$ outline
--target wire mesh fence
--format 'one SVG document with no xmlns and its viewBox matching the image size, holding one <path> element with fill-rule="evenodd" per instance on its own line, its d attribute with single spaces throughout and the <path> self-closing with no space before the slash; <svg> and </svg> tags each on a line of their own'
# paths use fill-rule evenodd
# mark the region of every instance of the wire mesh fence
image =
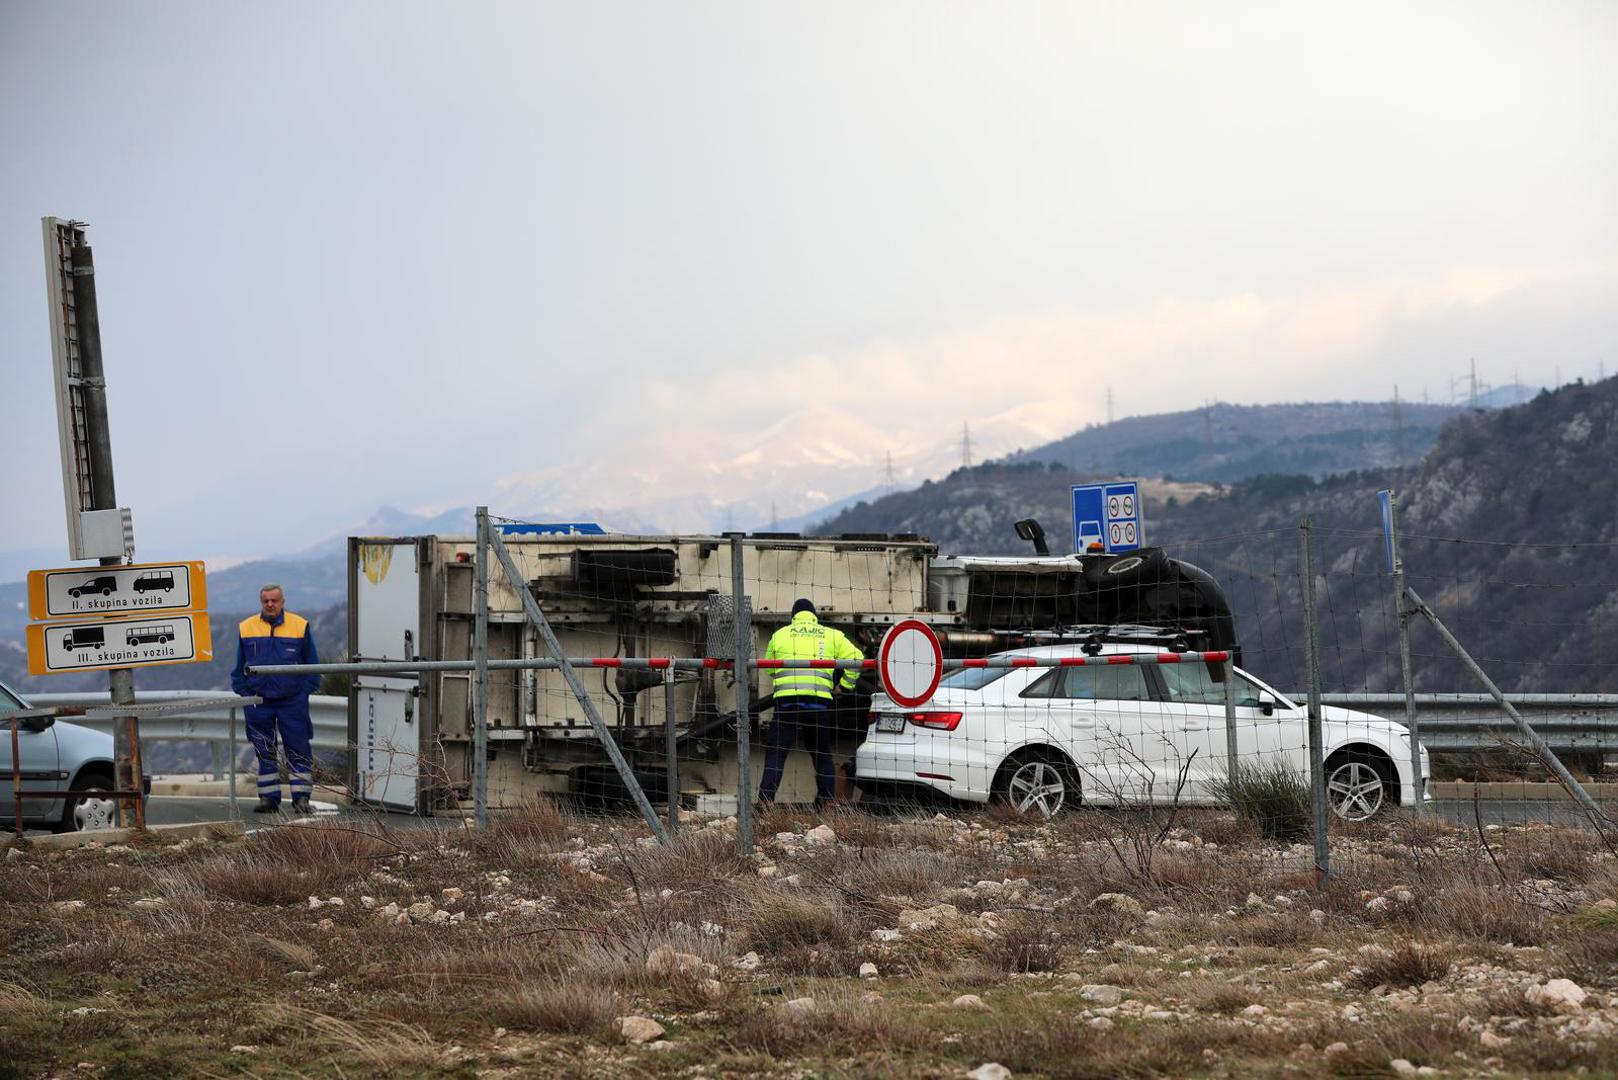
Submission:
<svg viewBox="0 0 1618 1080">
<path fill-rule="evenodd" d="M 1612 671 L 1602 641 L 1565 641 L 1573 605 L 1582 625 L 1610 626 L 1616 595 L 1608 584 L 1575 589 L 1555 576 L 1567 553 L 1542 544 L 1533 553 L 1429 536 L 1399 537 L 1395 573 L 1384 531 L 1287 527 L 1175 541 L 1172 558 L 1157 548 L 1119 555 L 974 558 L 945 556 L 917 536 L 804 537 L 770 534 L 659 538 L 559 535 L 492 518 L 487 539 L 354 540 L 351 581 L 353 788 L 362 799 L 399 808 L 510 808 L 541 797 L 566 798 L 587 811 L 639 812 L 659 837 L 679 828 L 684 814 L 734 816 L 745 849 L 758 811 L 772 805 L 945 809 L 990 803 L 1041 816 L 1077 808 L 1111 822 L 1143 819 L 1167 833 L 1182 808 L 1230 807 L 1276 841 L 1314 845 L 1315 868 L 1327 871 L 1331 835 L 1378 816 L 1422 812 L 1476 825 L 1507 820 L 1575 821 L 1607 828 L 1603 768 Z M 939 649 L 883 656 L 885 638 L 903 620 L 925 623 Z M 883 692 L 879 667 L 900 684 L 938 684 L 917 698 Z"/>
</svg>

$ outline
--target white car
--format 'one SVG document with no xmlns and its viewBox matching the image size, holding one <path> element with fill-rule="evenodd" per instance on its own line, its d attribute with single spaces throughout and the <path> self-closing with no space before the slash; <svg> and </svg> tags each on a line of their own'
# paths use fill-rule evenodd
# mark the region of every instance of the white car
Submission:
<svg viewBox="0 0 1618 1080">
<path fill-rule="evenodd" d="M 964 668 L 946 674 L 933 698 L 918 708 L 902 708 L 882 693 L 872 698 L 870 730 L 855 756 L 856 781 L 867 799 L 900 796 L 920 788 L 972 803 L 1000 799 L 1020 812 L 1050 815 L 1081 802 L 1119 806 L 1155 803 L 1214 804 L 1229 772 L 1224 691 L 1206 663 L 1105 663 L 1109 657 L 1160 651 L 1133 644 L 1106 644 L 1085 666 Z M 1393 803 L 1408 805 L 1425 795 L 1430 768 L 1423 750 L 1420 779 L 1411 775 L 1406 729 L 1384 718 L 1334 707 L 1322 707 L 1323 751 L 1329 800 L 1337 816 L 1349 820 L 1369 819 Z M 1235 698 L 1238 760 L 1258 767 L 1280 762 L 1304 780 L 1308 777 L 1307 711 L 1238 668 Z M 1066 644 L 1013 651 L 1000 656 L 1037 658 L 1086 656 L 1079 644 Z"/>
<path fill-rule="evenodd" d="M 50 717 L 19 720 L 17 737 L 19 769 L 23 790 L 22 810 L 25 827 L 42 827 L 61 832 L 109 829 L 116 825 L 117 800 L 104 792 L 114 791 L 114 743 L 111 734 Z M 13 829 L 15 817 L 11 724 L 10 713 L 28 708 L 27 703 L 0 683 L 0 831 Z M 58 797 L 29 797 L 29 791 L 74 790 L 88 793 L 69 799 Z"/>
</svg>

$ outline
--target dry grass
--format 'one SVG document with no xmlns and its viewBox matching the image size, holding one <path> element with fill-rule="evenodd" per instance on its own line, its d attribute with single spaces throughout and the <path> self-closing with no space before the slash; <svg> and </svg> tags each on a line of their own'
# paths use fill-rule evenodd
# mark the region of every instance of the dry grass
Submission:
<svg viewBox="0 0 1618 1080">
<path fill-rule="evenodd" d="M 986 814 L 942 821 L 829 814 L 839 844 L 773 844 L 773 831 L 804 832 L 822 819 L 777 810 L 763 835 L 777 876 L 762 879 L 725 829 L 687 825 L 668 849 L 643 844 L 632 819 L 583 819 L 541 802 L 481 830 L 411 831 L 302 825 L 181 849 L 151 843 L 125 853 L 30 853 L 0 865 L 0 1058 L 22 1075 L 59 1075 L 90 1059 L 109 1075 L 238 1074 L 245 1063 L 227 1048 L 243 1041 L 260 1045 L 255 1074 L 489 1073 L 675 1075 L 701 1068 L 714 1075 L 956 1075 L 994 1059 L 1020 1073 L 1053 1076 L 1387 1074 L 1392 1056 L 1455 1070 L 1454 1051 L 1484 1056 L 1459 1019 L 1529 1024 L 1498 1055 L 1512 1075 L 1618 1065 L 1610 1040 L 1558 1038 L 1562 1018 L 1523 1000 L 1523 978 L 1573 977 L 1598 999 L 1581 1016 L 1593 1016 L 1618 989 L 1618 917 L 1591 905 L 1618 890 L 1618 862 L 1589 836 L 1556 829 L 1505 829 L 1488 834 L 1500 872 L 1471 831 L 1397 819 L 1334 835 L 1334 877 L 1318 889 L 1308 854 L 1259 842 L 1256 828 L 1220 812 L 1192 811 L 1150 860 L 1150 874 L 1116 856 L 1099 830 L 1115 817 L 1034 823 Z M 396 925 L 361 906 L 360 895 L 405 906 L 428 897 L 463 916 L 456 924 Z M 635 1011 L 667 1024 L 676 1050 L 658 1055 L 620 1043 L 613 1019 Z M 1075 982 L 1123 986 L 1131 1000 L 1108 1031 L 1090 1027 Z M 962 923 L 892 935 L 901 908 L 957 906 Z M 682 975 L 651 974 L 647 957 L 663 946 L 696 958 Z M 1252 1003 L 1292 1014 L 1285 1033 L 1238 1015 Z M 1292 1059 L 1298 1043 L 1348 1042 L 1348 1055 Z M 1433 984 L 1408 1016 L 1383 991 Z M 1124 892 L 1141 906 L 1090 906 L 1100 892 Z M 1411 934 L 1384 960 L 1356 950 Z M 798 1017 L 780 1003 L 807 994 L 821 1007 Z M 1175 1010 L 1176 1021 L 1136 1019 L 1130 1008 Z M 966 992 L 984 997 L 987 1011 L 950 1008 Z M 1475 982 L 1479 963 L 1508 976 L 1502 985 Z M 880 967 L 875 983 L 855 981 L 863 960 Z M 748 950 L 760 956 L 756 970 L 732 964 Z M 1349 1000 L 1363 1011 L 1358 1023 L 1340 1017 Z M 1323 948 L 1328 972 L 1304 973 Z M 246 1011 L 238 1001 L 296 1002 Z M 108 1009 L 62 1020 L 77 1005 Z M 346 901 L 310 909 L 309 895 Z M 1276 910 L 1248 910 L 1249 892 Z M 885 1000 L 860 1000 L 873 985 Z"/>
<path fill-rule="evenodd" d="M 1409 941 L 1402 941 L 1395 946 L 1388 955 L 1371 956 L 1362 962 L 1359 973 L 1350 981 L 1350 985 L 1360 990 L 1371 990 L 1377 987 L 1408 988 L 1442 980 L 1452 968 L 1453 962 L 1447 950 L 1439 948 L 1426 948 Z"/>
<path fill-rule="evenodd" d="M 256 1006 L 271 1025 L 284 1029 L 292 1039 L 317 1053 L 341 1060 L 354 1060 L 380 1071 L 429 1068 L 443 1061 L 443 1050 L 422 1027 L 397 1021 L 379 1018 L 347 1019 L 309 1008 L 270 1001 Z"/>
<path fill-rule="evenodd" d="M 496 1023 L 514 1029 L 605 1038 L 613 1021 L 619 1014 L 617 998 L 610 988 L 582 979 L 550 980 L 520 987 L 514 993 L 505 993 L 489 1002 L 489 1014 Z"/>
</svg>

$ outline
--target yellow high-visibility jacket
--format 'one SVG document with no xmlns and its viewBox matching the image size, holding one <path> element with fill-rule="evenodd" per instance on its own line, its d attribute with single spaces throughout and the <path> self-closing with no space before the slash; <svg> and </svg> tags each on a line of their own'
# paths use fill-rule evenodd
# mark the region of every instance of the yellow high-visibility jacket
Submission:
<svg viewBox="0 0 1618 1080">
<path fill-rule="evenodd" d="M 765 659 L 808 659 L 863 660 L 863 653 L 838 629 L 822 626 L 814 612 L 802 611 L 794 616 L 791 623 L 773 634 L 766 649 Z M 844 690 L 853 689 L 860 672 L 852 669 L 771 669 L 774 700 L 779 701 L 796 699 L 831 701 L 834 687 L 839 681 Z"/>
</svg>

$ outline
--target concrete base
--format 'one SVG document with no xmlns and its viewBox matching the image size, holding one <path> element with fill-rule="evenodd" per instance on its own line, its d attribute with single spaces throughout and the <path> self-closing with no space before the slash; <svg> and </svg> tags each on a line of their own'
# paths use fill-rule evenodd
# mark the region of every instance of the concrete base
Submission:
<svg viewBox="0 0 1618 1080">
<path fill-rule="evenodd" d="M 1499 799 L 1525 801 L 1548 801 L 1565 800 L 1571 798 L 1561 784 L 1554 781 L 1494 781 L 1474 784 L 1466 781 L 1438 781 L 1429 783 L 1429 792 L 1433 799 L 1469 801 L 1475 796 L 1480 800 Z M 1618 784 L 1585 782 L 1581 785 L 1597 802 L 1618 801 Z"/>
<path fill-rule="evenodd" d="M 62 849 L 127 842 L 143 835 L 142 831 L 132 828 L 117 828 L 106 830 L 34 836 L 27 838 L 30 845 L 51 849 Z M 182 839 L 199 836 L 240 835 L 244 834 L 244 824 L 240 821 L 217 821 L 153 826 L 144 831 L 144 835 L 172 839 Z"/>
<path fill-rule="evenodd" d="M 229 780 L 213 780 L 201 775 L 151 777 L 151 796 L 193 796 L 229 798 L 231 785 Z M 322 801 L 346 805 L 352 801 L 346 788 L 315 784 L 314 797 Z M 236 792 L 238 798 L 257 801 L 257 777 L 243 774 L 237 777 Z"/>
</svg>

